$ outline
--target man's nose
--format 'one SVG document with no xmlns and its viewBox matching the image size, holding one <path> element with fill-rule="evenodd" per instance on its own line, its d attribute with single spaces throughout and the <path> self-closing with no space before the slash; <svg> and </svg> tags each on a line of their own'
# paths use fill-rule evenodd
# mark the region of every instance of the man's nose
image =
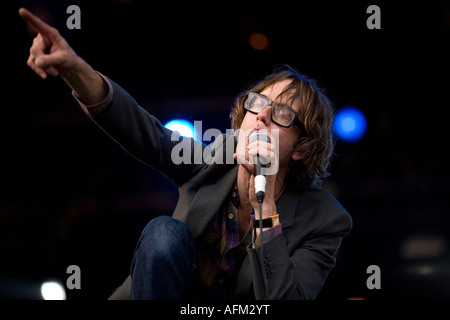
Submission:
<svg viewBox="0 0 450 320">
<path fill-rule="evenodd" d="M 257 115 L 257 120 L 263 122 L 266 127 L 270 124 L 271 120 L 271 112 L 272 108 L 273 107 L 269 106 L 264 109 L 260 111 Z"/>
</svg>

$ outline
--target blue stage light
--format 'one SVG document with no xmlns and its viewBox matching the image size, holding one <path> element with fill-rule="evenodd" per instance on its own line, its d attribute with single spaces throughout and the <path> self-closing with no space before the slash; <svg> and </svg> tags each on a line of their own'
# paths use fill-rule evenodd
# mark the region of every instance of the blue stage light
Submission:
<svg viewBox="0 0 450 320">
<path fill-rule="evenodd" d="M 336 113 L 333 125 L 334 132 L 338 138 L 346 142 L 353 143 L 357 142 L 363 137 L 365 133 L 367 128 L 367 124 L 366 119 L 363 113 L 358 109 L 352 106 L 345 106 L 338 110 Z"/>
<path fill-rule="evenodd" d="M 173 131 L 177 131 L 179 132 L 181 136 L 193 138 L 195 139 L 196 138 L 196 134 L 194 128 L 194 126 L 189 122 L 185 120 L 179 119 L 174 120 L 170 121 L 164 125 L 167 128 Z"/>
</svg>

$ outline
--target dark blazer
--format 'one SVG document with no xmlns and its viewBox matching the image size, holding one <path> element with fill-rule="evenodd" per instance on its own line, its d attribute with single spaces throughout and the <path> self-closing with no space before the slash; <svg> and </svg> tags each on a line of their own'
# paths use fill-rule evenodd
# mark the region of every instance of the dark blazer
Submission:
<svg viewBox="0 0 450 320">
<path fill-rule="evenodd" d="M 236 287 L 236 299 L 265 299 L 264 275 L 266 276 L 270 299 L 314 299 L 322 287 L 330 271 L 335 266 L 335 255 L 341 243 L 342 238 L 348 234 L 352 227 L 351 217 L 333 196 L 315 185 L 307 189 L 288 185 L 277 204 L 277 209 L 282 227 L 282 233 L 255 249 L 250 248 L 241 268 Z M 171 158 L 172 148 L 180 142 L 181 137 L 173 136 L 171 131 L 163 127 L 159 121 L 140 107 L 128 93 L 112 81 L 113 99 L 108 109 L 92 118 L 95 123 L 130 154 L 164 174 L 175 182 L 179 187 L 179 198 L 172 217 L 182 221 L 189 227 L 194 237 L 201 235 L 213 217 L 220 209 L 236 180 L 238 164 L 218 164 L 218 159 L 226 153 L 227 140 L 234 137 L 220 136 L 208 147 L 212 149 L 202 161 L 194 158 L 199 155 L 192 151 L 190 164 L 174 164 Z M 115 291 L 109 299 L 125 299 L 130 297 L 131 279 L 128 277 L 122 286 Z M 265 256 L 260 260 L 261 246 Z M 190 141 L 193 150 L 196 142 Z M 259 261 L 263 261 L 265 266 L 261 267 Z M 197 145 L 202 150 L 207 146 Z"/>
</svg>

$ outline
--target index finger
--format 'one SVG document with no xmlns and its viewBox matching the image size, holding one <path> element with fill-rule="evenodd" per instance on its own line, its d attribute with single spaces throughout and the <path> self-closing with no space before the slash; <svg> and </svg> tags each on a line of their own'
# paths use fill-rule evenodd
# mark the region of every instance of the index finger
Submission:
<svg viewBox="0 0 450 320">
<path fill-rule="evenodd" d="M 40 33 L 44 36 L 53 36 L 54 34 L 53 29 L 51 26 L 44 22 L 28 10 L 24 8 L 20 8 L 19 10 L 19 14 L 36 32 Z"/>
</svg>

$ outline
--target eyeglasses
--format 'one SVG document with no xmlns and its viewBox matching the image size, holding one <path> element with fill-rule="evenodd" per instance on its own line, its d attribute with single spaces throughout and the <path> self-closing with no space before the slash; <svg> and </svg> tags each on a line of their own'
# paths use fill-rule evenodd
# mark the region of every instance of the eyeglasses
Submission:
<svg viewBox="0 0 450 320">
<path fill-rule="evenodd" d="M 271 113 L 271 120 L 278 125 L 285 128 L 288 128 L 294 125 L 298 127 L 300 130 L 304 131 L 304 126 L 298 118 L 298 114 L 295 110 L 288 106 L 273 101 L 269 99 L 263 95 L 254 92 L 250 92 L 247 97 L 244 103 L 244 108 L 252 113 L 257 114 L 269 106 L 272 106 Z"/>
</svg>

